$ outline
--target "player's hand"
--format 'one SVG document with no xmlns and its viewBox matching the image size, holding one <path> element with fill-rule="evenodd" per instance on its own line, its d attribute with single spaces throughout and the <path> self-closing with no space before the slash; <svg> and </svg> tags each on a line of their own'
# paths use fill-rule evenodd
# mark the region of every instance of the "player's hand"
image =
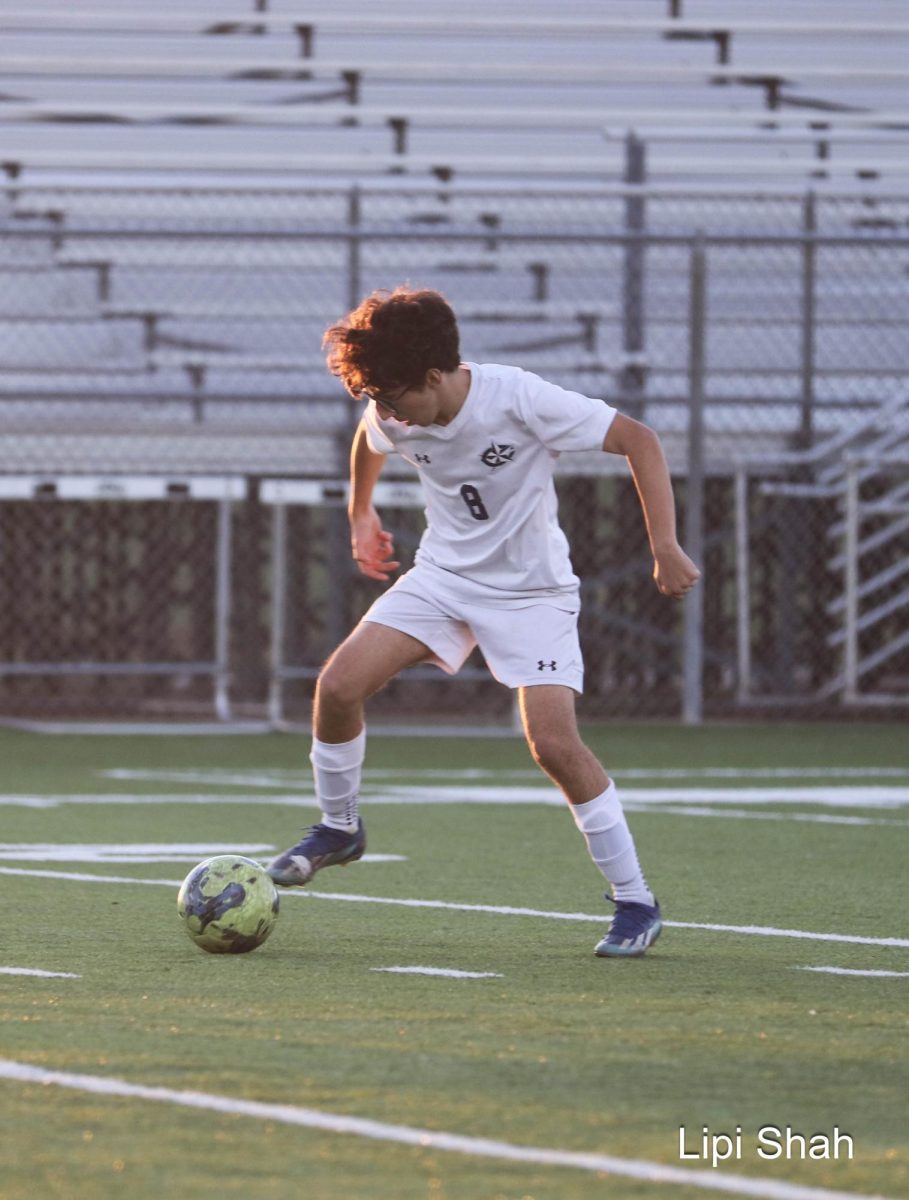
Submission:
<svg viewBox="0 0 909 1200">
<path fill-rule="evenodd" d="M 655 555 L 653 575 L 659 591 L 664 595 L 679 599 L 686 595 L 696 584 L 701 574 L 699 569 L 677 544 Z"/>
<path fill-rule="evenodd" d="M 394 548 L 392 534 L 383 529 L 377 512 L 372 508 L 362 516 L 350 517 L 352 553 L 361 573 L 372 579 L 383 582 L 387 582 L 391 573 L 398 569 L 401 565 L 399 561 L 393 560 Z"/>
</svg>

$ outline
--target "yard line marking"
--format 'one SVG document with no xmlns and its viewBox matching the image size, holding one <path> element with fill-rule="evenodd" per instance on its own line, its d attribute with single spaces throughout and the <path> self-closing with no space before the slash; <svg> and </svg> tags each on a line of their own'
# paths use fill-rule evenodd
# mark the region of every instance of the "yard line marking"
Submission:
<svg viewBox="0 0 909 1200">
<path fill-rule="evenodd" d="M 608 919 L 608 914 L 569 913 L 517 907 L 458 903 L 442 901 L 392 898 L 340 893 L 324 893 L 300 889 L 288 889 L 286 894 L 303 898 L 330 900 L 489 913 L 493 915 L 524 916 L 561 920 L 602 923 Z M 896 947 L 909 947 L 909 939 L 869 937 L 815 932 L 760 926 L 749 926 L 664 920 L 662 925 L 674 928 L 736 933 L 752 936 L 784 937 L 798 939 Z"/>
<path fill-rule="evenodd" d="M 46 795 L 14 794 L 0 794 L 0 806 L 49 809 L 65 805 L 124 805 L 129 806 L 170 804 L 187 805 L 206 805 L 283 806 L 318 808 L 318 803 L 314 795 L 299 794 L 254 796 L 210 793 L 193 794 L 91 793 L 79 794 L 69 793 Z"/>
<path fill-rule="evenodd" d="M 81 975 L 68 972 L 62 972 L 28 968 L 6 967 L 0 966 L 0 974 L 4 975 L 27 976 L 46 978 L 64 978 L 81 979 Z"/>
<path fill-rule="evenodd" d="M 170 782 L 227 786 L 271 788 L 285 789 L 298 784 L 310 791 L 312 785 L 312 774 L 288 772 L 283 778 L 279 773 L 243 772 L 230 772 L 215 769 L 167 770 L 122 769 L 116 768 L 96 772 L 100 777 L 119 781 Z"/>
<path fill-rule="evenodd" d="M 65 862 L 146 864 L 186 862 L 195 863 L 217 855 L 234 854 L 250 857 L 272 853 L 276 848 L 271 844 L 218 846 L 210 844 L 168 844 L 160 843 L 108 844 L 26 843 L 0 843 L 0 861 L 29 862 Z M 367 853 L 359 860 L 366 863 L 408 861 L 404 855 Z"/>
<path fill-rule="evenodd" d="M 833 804 L 849 804 L 858 796 L 858 807 L 866 807 L 870 798 L 875 807 L 909 803 L 909 787 L 849 787 L 837 784 L 814 788 L 726 789 L 678 789 L 627 787 L 626 779 L 781 779 L 824 778 L 833 774 L 838 778 L 909 778 L 909 768 L 841 768 L 833 772 L 824 768 L 711 768 L 697 769 L 679 768 L 629 769 L 615 774 L 624 794 L 648 803 L 685 799 L 711 803 L 728 803 L 743 795 L 742 803 L 759 803 L 762 792 L 770 793 L 767 802 L 827 803 L 818 797 L 833 793 Z M 381 781 L 396 778 L 474 782 L 486 779 L 538 780 L 538 786 L 518 790 L 513 787 L 471 788 L 472 796 L 452 787 L 440 790 L 464 802 L 483 802 L 494 796 L 493 802 L 507 802 L 512 797 L 499 794 L 520 791 L 521 798 L 513 802 L 561 803 L 561 798 L 551 800 L 551 791 L 535 769 L 491 769 L 481 768 L 405 770 L 388 768 L 364 769 L 364 779 Z M 307 795 L 313 787 L 310 774 L 290 771 L 228 773 L 215 768 L 178 771 L 113 768 L 98 773 L 108 779 L 156 782 L 172 782 L 283 789 L 297 785 Z M 443 803 L 451 797 L 417 783 L 402 785 L 392 793 L 425 795 L 426 802 Z M 366 797 L 374 802 L 388 802 L 382 796 Z"/>
<path fill-rule="evenodd" d="M 419 966 L 392 966 L 390 967 L 372 967 L 368 969 L 373 972 L 403 974 L 414 974 L 445 977 L 478 979 L 483 978 L 504 978 L 501 973 L 469 971 Z"/>
<path fill-rule="evenodd" d="M 685 1186 L 770 1200 L 886 1200 L 880 1196 L 862 1195 L 695 1168 L 685 1168 L 644 1160 L 626 1159 L 604 1154 L 517 1145 L 513 1143 L 398 1124 L 297 1106 L 248 1100 L 208 1093 L 136 1084 L 120 1079 L 52 1070 L 0 1058 L 0 1077 L 28 1084 L 49 1085 L 101 1095 L 144 1100 L 310 1128 L 421 1148 L 486 1158 L 609 1173 L 656 1183 Z"/>
<path fill-rule="evenodd" d="M 909 767 L 851 767 L 769 767 L 747 768 L 724 767 L 682 768 L 617 768 L 614 773 L 618 784 L 627 779 L 770 779 L 897 778 L 909 780 Z M 364 768 L 364 778 L 422 778 L 484 779 L 514 778 L 530 780 L 540 778 L 540 770 L 533 768 L 408 768 L 403 766 L 396 768 Z"/>
<path fill-rule="evenodd" d="M 907 827 L 909 821 L 896 819 L 827 814 L 812 814 L 792 812 L 769 812 L 681 805 L 677 806 L 638 804 L 627 798 L 634 793 L 624 792 L 623 807 L 626 812 L 648 813 L 667 816 L 671 815 L 747 820 L 779 821 L 858 826 L 886 826 Z"/>
<path fill-rule="evenodd" d="M 874 969 L 853 969 L 828 966 L 800 966 L 792 969 L 821 973 L 825 973 L 848 976 L 909 978 L 909 972 Z"/>
<path fill-rule="evenodd" d="M 909 787 L 887 786 L 868 786 L 864 787 L 832 785 L 828 787 L 766 788 L 629 788 L 622 790 L 622 795 L 639 802 L 654 804 L 694 802 L 701 804 L 734 804 L 749 805 L 762 804 L 785 805 L 807 804 L 827 807 L 894 808 L 909 806 Z"/>
<path fill-rule="evenodd" d="M 2 720 L 2 727 L 23 731 L 58 736 L 137 736 L 214 736 L 259 735 L 273 733 L 271 723 L 265 721 L 157 722 L 122 722 L 114 720 L 106 722 L 64 721 L 48 721 L 8 718 Z"/>
<path fill-rule="evenodd" d="M 152 843 L 102 844 L 36 843 L 0 843 L 0 861 L 10 861 L 112 863 L 135 863 L 197 862 L 218 855 L 237 855 L 248 856 L 274 851 L 272 844 L 222 845 L 207 843 Z"/>
<path fill-rule="evenodd" d="M 629 779 L 689 780 L 712 779 L 782 779 L 841 778 L 854 779 L 895 778 L 909 780 L 909 767 L 772 767 L 750 768 L 718 767 L 692 768 L 628 768 L 614 772 L 620 784 Z M 183 782 L 284 789 L 290 786 L 311 787 L 311 773 L 289 769 L 275 769 L 226 772 L 221 768 L 199 768 L 179 770 L 112 768 L 99 771 L 98 776 L 109 779 L 154 782 Z M 362 772 L 366 780 L 408 779 L 416 781 L 449 779 L 453 781 L 496 780 L 501 779 L 540 780 L 540 772 L 535 768 L 367 768 Z"/>
<path fill-rule="evenodd" d="M 806 804 L 827 807 L 896 808 L 909 806 L 909 787 L 890 786 L 770 787 L 727 788 L 721 787 L 620 787 L 620 795 L 630 803 L 656 805 L 681 803 L 751 805 L 763 804 L 784 805 Z M 555 788 L 503 786 L 473 787 L 469 788 L 401 786 L 387 789 L 379 795 L 364 795 L 364 803 L 452 803 L 549 804 L 564 805 L 564 799 Z"/>
<path fill-rule="evenodd" d="M 787 788 L 657 787 L 628 787 L 621 789 L 625 803 L 651 807 L 691 804 L 704 806 L 723 805 L 769 805 L 780 806 L 809 805 L 828 808 L 893 809 L 909 807 L 909 787 L 887 786 L 832 786 Z M 50 809 L 61 805 L 151 805 L 160 804 L 319 807 L 315 795 L 302 791 L 249 796 L 210 792 L 194 794 L 93 793 L 40 795 L 24 794 L 0 794 L 0 805 Z M 514 786 L 459 787 L 437 786 L 401 786 L 363 797 L 369 805 L 423 805 L 456 804 L 514 805 L 529 804 L 564 808 L 564 798 L 555 787 L 543 785 L 534 787 Z"/>
<path fill-rule="evenodd" d="M 601 924 L 610 918 L 606 912 L 596 914 L 560 912 L 508 906 L 500 906 L 340 893 L 326 893 L 296 888 L 282 890 L 283 895 L 297 898 L 471 912 L 480 912 L 495 915 L 518 916 Z M 909 938 L 874 937 L 805 931 L 759 926 L 745 926 L 663 920 L 666 927 L 744 934 L 754 936 L 768 936 L 863 945 L 909 948 Z M 0 867 L 0 875 L 21 876 L 67 881 L 148 885 L 180 888 L 181 880 L 149 879 L 9 867 Z"/>
<path fill-rule="evenodd" d="M 153 879 L 84 873 L 8 867 L 0 867 L 0 875 L 27 877 L 66 881 L 120 884 L 132 884 L 170 887 L 179 889 L 183 880 Z"/>
</svg>

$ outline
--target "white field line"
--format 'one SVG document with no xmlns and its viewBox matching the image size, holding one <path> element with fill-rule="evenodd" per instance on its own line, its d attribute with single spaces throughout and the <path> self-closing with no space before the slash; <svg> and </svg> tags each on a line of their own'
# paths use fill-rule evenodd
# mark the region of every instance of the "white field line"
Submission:
<svg viewBox="0 0 909 1200">
<path fill-rule="evenodd" d="M 108 844 L 26 843 L 0 843 L 0 861 L 27 862 L 59 862 L 143 864 L 190 862 L 195 863 L 210 857 L 223 854 L 238 854 L 250 857 L 273 853 L 276 847 L 271 844 L 220 846 L 208 844 L 177 844 L 155 843 Z M 403 855 L 366 853 L 359 861 L 369 863 L 403 862 L 408 860 Z"/>
<path fill-rule="evenodd" d="M 615 773 L 620 786 L 628 779 L 681 780 L 724 779 L 785 779 L 790 780 L 820 778 L 870 779 L 895 778 L 909 781 L 909 767 L 810 767 L 720 768 L 628 768 Z M 101 777 L 122 781 L 170 782 L 284 789 L 290 786 L 310 790 L 312 773 L 288 769 L 272 769 L 265 771 L 225 771 L 220 768 L 200 768 L 181 770 L 112 768 L 97 772 Z M 532 781 L 541 779 L 540 772 L 532 768 L 499 769 L 495 768 L 367 768 L 363 772 L 365 780 L 381 780 L 406 778 L 415 782 L 449 780 L 453 783 L 506 779 Z"/>
<path fill-rule="evenodd" d="M 885 1200 L 883 1198 L 760 1179 L 706 1169 L 689 1169 L 644 1160 L 626 1159 L 604 1154 L 515 1145 L 511 1143 L 379 1121 L 303 1107 L 247 1100 L 213 1094 L 134 1084 L 121 1079 L 50 1070 L 0 1058 L 0 1077 L 27 1084 L 59 1087 L 100 1095 L 149 1101 L 368 1138 L 377 1141 L 465 1155 L 542 1166 L 563 1167 L 621 1176 L 662 1184 L 693 1187 L 740 1196 L 758 1197 L 767 1200 Z"/>
<path fill-rule="evenodd" d="M 0 806 L 47 810 L 66 805 L 153 806 L 158 805 L 208 806 L 227 805 L 246 807 L 271 806 L 319 809 L 315 796 L 284 795 L 280 796 L 251 796 L 211 794 L 196 795 L 167 794 L 157 795 L 129 794 L 100 794 L 48 796 L 0 795 Z M 796 822 L 851 826 L 890 826 L 903 827 L 909 822 L 899 819 L 795 813 L 787 811 L 764 812 L 730 809 L 720 806 L 638 802 L 636 791 L 624 791 L 624 808 L 629 812 L 644 812 L 667 816 L 713 817 L 730 819 Z M 454 804 L 515 805 L 532 804 L 558 808 L 564 807 L 564 801 L 559 794 L 540 790 L 536 799 L 492 797 L 467 793 L 453 797 L 419 793 L 409 796 L 373 796 L 366 799 L 367 806 Z M 694 796 L 704 800 L 704 793 L 696 792 Z"/>
<path fill-rule="evenodd" d="M 338 893 L 324 893 L 297 889 L 288 892 L 289 895 L 306 898 L 364 903 L 488 913 L 494 915 L 523 916 L 547 919 L 603 923 L 605 914 L 567 913 L 506 906 L 467 904 L 439 901 L 390 898 Z M 748 926 L 664 920 L 662 925 L 673 928 L 734 933 L 754 936 L 781 937 L 814 941 L 909 948 L 909 938 L 869 937 L 815 932 L 760 926 Z"/>
<path fill-rule="evenodd" d="M 682 780 L 723 779 L 831 779 L 840 778 L 855 779 L 896 778 L 909 781 L 909 767 L 869 767 L 769 767 L 747 768 L 723 767 L 685 768 L 622 768 L 615 771 L 615 778 L 620 786 L 626 779 Z M 439 768 L 409 769 L 403 766 L 398 768 L 366 768 L 363 775 L 368 778 L 399 778 L 405 776 L 416 780 L 446 778 L 457 780 L 510 778 L 532 780 L 541 778 L 539 770 L 531 768 L 502 769 L 494 768 Z M 300 778 L 307 779 L 307 775 L 301 773 Z"/>
<path fill-rule="evenodd" d="M 225 845 L 198 843 L 175 843 L 83 844 L 53 843 L 0 843 L 0 861 L 33 862 L 129 863 L 136 864 L 179 862 L 198 862 L 217 855 L 235 854 L 249 857 L 274 851 L 272 844 L 236 845 Z"/>
<path fill-rule="evenodd" d="M 819 973 L 861 977 L 874 977 L 909 978 L 909 972 L 872 969 L 853 969 L 830 966 L 801 966 L 794 969 Z"/>
<path fill-rule="evenodd" d="M 672 806 L 705 807 L 735 805 L 743 806 L 768 805 L 781 806 L 785 811 L 770 815 L 774 820 L 795 820 L 787 808 L 797 805 L 810 805 L 824 808 L 897 809 L 909 806 L 909 787 L 868 787 L 763 788 L 622 788 L 622 795 L 629 808 L 671 812 Z M 47 795 L 0 794 L 0 806 L 48 809 L 63 805 L 208 805 L 279 806 L 319 808 L 314 795 L 296 793 L 264 795 L 103 793 Z M 562 808 L 565 802 L 560 793 L 552 787 L 403 787 L 364 797 L 366 806 L 459 804 L 502 805 L 541 805 Z M 716 814 L 692 811 L 684 815 L 703 816 Z"/>
<path fill-rule="evenodd" d="M 470 971 L 420 966 L 391 966 L 389 967 L 372 967 L 368 969 L 373 972 L 413 975 L 421 975 L 451 978 L 480 979 L 485 978 L 504 978 L 500 973 Z"/>
<path fill-rule="evenodd" d="M 67 736 L 77 735 L 84 736 L 207 736 L 260 735 L 274 732 L 271 724 L 264 721 L 245 721 L 225 722 L 219 721 L 190 723 L 164 722 L 116 722 L 47 721 L 7 718 L 0 722 L 2 727 L 41 734 Z"/>
<path fill-rule="evenodd" d="M 630 803 L 656 805 L 687 803 L 705 805 L 814 805 L 826 807 L 895 808 L 909 806 L 909 787 L 865 786 L 806 787 L 763 787 L 757 788 L 691 787 L 619 788 L 619 795 Z M 380 797 L 364 795 L 364 803 L 434 803 L 565 804 L 561 794 L 553 787 L 488 787 L 479 788 L 431 787 L 389 787 Z"/>
<path fill-rule="evenodd" d="M 445 901 L 387 897 L 340 893 L 325 893 L 303 889 L 288 889 L 281 893 L 285 896 L 307 899 L 457 911 L 601 924 L 608 920 L 608 914 L 571 913 L 518 907 L 458 903 Z M 795 930 L 761 926 L 745 926 L 663 920 L 664 927 L 732 933 L 755 936 L 781 937 L 816 941 L 903 948 L 909 948 L 909 938 L 873 937 Z M 128 877 L 8 867 L 0 867 L 0 875 L 30 877 L 64 881 L 179 887 L 182 881 Z"/>
<path fill-rule="evenodd" d="M 37 969 L 0 966 L 0 975 L 27 976 L 45 978 L 62 978 L 81 979 L 81 975 L 68 972 L 62 972 Z"/>
<path fill-rule="evenodd" d="M 909 824 L 908 820 L 843 815 L 789 812 L 752 811 L 719 807 L 680 805 L 664 805 L 656 806 L 635 803 L 626 798 L 634 793 L 626 792 L 623 807 L 626 812 L 654 813 L 671 816 L 709 817 L 742 820 L 781 821 L 852 826 L 880 826 L 905 827 Z"/>
<path fill-rule="evenodd" d="M 68 793 L 48 795 L 24 794 L 0 794 L 0 807 L 21 807 L 33 809 L 49 809 L 69 805 L 102 805 L 125 806 L 160 805 L 242 805 L 246 807 L 265 806 L 286 806 L 318 809 L 318 804 L 314 795 L 303 795 L 299 794 L 251 796 L 247 795 L 220 795 L 216 793 L 193 794 L 143 794 L 139 793 L 119 794 L 91 793 L 83 794 Z"/>
<path fill-rule="evenodd" d="M 21 731 L 62 736 L 225 736 L 274 734 L 275 726 L 268 721 L 198 722 L 181 723 L 171 722 L 118 722 L 46 721 L 4 718 L 0 726 Z M 434 722 L 430 725 L 375 725 L 370 726 L 372 735 L 399 739 L 406 738 L 487 738 L 514 739 L 516 735 L 511 725 L 450 725 Z M 309 723 L 288 722 L 281 725 L 281 729 L 288 733 L 311 735 L 312 729 Z"/>
<path fill-rule="evenodd" d="M 117 781 L 167 783 L 187 783 L 201 785 L 288 789 L 288 787 L 298 787 L 309 793 L 312 788 L 312 774 L 292 771 L 282 772 L 265 772 L 247 771 L 229 772 L 219 769 L 162 770 L 158 769 L 122 769 L 116 768 L 96 772 L 101 777 Z"/>
</svg>

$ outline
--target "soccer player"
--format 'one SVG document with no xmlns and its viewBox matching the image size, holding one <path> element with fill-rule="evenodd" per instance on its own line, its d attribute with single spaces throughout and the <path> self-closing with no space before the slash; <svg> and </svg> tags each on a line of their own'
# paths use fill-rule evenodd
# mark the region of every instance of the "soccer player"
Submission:
<svg viewBox="0 0 909 1200">
<path fill-rule="evenodd" d="M 681 598 L 696 584 L 700 571 L 678 545 L 671 480 L 657 434 L 601 401 L 562 389 L 518 367 L 461 362 L 456 316 L 439 292 L 401 287 L 372 294 L 323 337 L 329 368 L 366 407 L 352 442 L 349 508 L 353 556 L 364 576 L 386 583 L 398 568 L 391 533 L 384 529 L 371 498 L 387 454 L 396 451 L 420 473 L 426 499 L 427 525 L 412 568 L 379 597 L 327 662 L 316 685 L 312 761 L 322 818 L 300 842 L 277 857 L 267 870 L 279 886 L 305 885 L 323 867 L 356 861 L 367 845 L 357 805 L 365 746 L 364 701 L 406 667 L 431 661 L 453 675 L 478 644 L 494 677 L 517 692 L 523 726 L 533 758 L 562 791 L 593 860 L 611 887 L 615 915 L 594 953 L 602 957 L 640 956 L 661 932 L 661 910 L 644 877 L 614 783 L 578 734 L 574 698 L 583 688 L 583 663 L 578 639 L 579 581 L 570 564 L 567 540 L 558 523 L 553 471 L 560 453 L 595 449 L 626 456 L 637 488 L 652 549 L 656 585 L 665 596 Z"/>
</svg>

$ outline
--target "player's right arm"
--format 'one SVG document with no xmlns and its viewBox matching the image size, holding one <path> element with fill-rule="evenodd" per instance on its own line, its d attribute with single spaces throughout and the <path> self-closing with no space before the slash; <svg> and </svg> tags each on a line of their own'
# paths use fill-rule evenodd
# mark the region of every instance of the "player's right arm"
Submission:
<svg viewBox="0 0 909 1200">
<path fill-rule="evenodd" d="M 348 513 L 351 530 L 352 553 L 361 573 L 375 580 L 386 582 L 392 572 L 399 568 L 400 563 L 392 559 L 394 550 L 392 534 L 384 529 L 372 500 L 375 485 L 384 465 L 385 455 L 373 451 L 369 445 L 365 420 L 361 420 L 354 435 L 350 461 L 350 487 Z"/>
</svg>

